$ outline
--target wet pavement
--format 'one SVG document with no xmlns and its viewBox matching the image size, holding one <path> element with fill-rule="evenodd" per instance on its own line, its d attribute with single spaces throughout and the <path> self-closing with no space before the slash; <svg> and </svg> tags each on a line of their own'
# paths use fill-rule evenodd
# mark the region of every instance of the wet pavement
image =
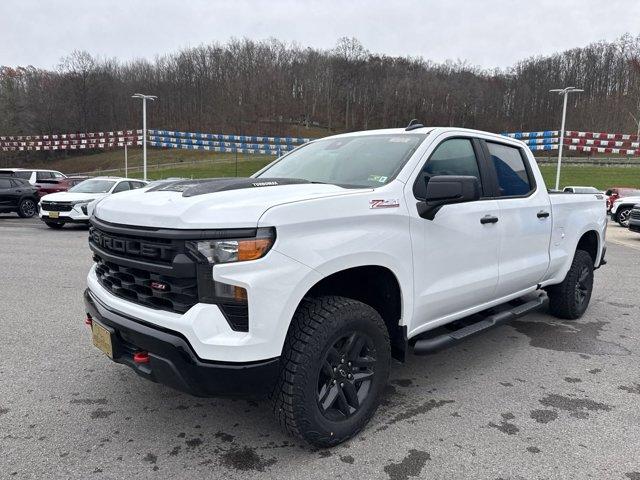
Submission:
<svg viewBox="0 0 640 480">
<path fill-rule="evenodd" d="M 265 401 L 195 398 L 140 379 L 126 367 L 112 363 L 92 346 L 83 318 L 82 293 L 90 262 L 86 229 L 75 227 L 52 232 L 37 220 L 22 220 L 8 215 L 0 217 L 0 450 L 0 478 L 191 478 L 281 478 L 376 478 L 398 480 L 415 478 L 446 479 L 640 479 L 640 260 L 640 239 L 611 225 L 607 265 L 597 272 L 592 304 L 583 318 L 576 322 L 560 321 L 541 311 L 495 329 L 433 356 L 411 357 L 405 365 L 395 364 L 383 404 L 368 427 L 350 442 L 329 450 L 318 450 L 280 432 Z"/>
</svg>

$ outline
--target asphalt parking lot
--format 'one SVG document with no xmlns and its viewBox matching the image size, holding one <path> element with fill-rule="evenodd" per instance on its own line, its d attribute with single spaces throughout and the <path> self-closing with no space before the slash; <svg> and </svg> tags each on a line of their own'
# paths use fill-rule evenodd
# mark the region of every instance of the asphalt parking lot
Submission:
<svg viewBox="0 0 640 480">
<path fill-rule="evenodd" d="M 50 231 L 38 219 L 22 220 L 9 214 L 0 218 L 0 478 L 244 478 L 376 478 L 398 480 L 413 478 L 448 479 L 640 479 L 640 237 L 613 225 L 609 229 L 608 265 L 597 272 L 594 295 L 588 313 L 578 322 L 562 322 L 542 312 L 498 328 L 437 355 L 411 358 L 406 365 L 394 365 L 384 404 L 366 430 L 350 442 L 330 450 L 316 450 L 280 432 L 264 401 L 194 398 L 138 378 L 129 368 L 114 364 L 91 345 L 81 300 L 90 263 L 86 229 L 79 227 Z"/>
</svg>

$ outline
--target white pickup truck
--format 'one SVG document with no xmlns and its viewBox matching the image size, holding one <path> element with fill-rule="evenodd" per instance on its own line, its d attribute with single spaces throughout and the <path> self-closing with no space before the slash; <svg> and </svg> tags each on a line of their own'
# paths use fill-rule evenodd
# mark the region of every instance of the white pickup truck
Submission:
<svg viewBox="0 0 640 480">
<path fill-rule="evenodd" d="M 94 344 L 117 362 L 128 365 L 141 376 L 199 396 L 270 394 L 277 419 L 286 430 L 318 446 L 335 445 L 353 436 L 366 425 L 381 400 L 392 358 L 402 361 L 409 352 L 430 353 L 541 306 L 548 296 L 550 313 L 564 319 L 577 319 L 585 312 L 591 296 L 594 270 L 605 263 L 606 202 L 601 194 L 548 193 L 533 156 L 522 142 L 485 132 L 454 128 L 411 127 L 352 133 L 312 141 L 283 156 L 249 178 L 231 178 L 175 182 L 148 189 L 114 195 L 98 203 L 91 221 L 90 244 L 95 262 L 89 273 L 85 301 Z"/>
</svg>

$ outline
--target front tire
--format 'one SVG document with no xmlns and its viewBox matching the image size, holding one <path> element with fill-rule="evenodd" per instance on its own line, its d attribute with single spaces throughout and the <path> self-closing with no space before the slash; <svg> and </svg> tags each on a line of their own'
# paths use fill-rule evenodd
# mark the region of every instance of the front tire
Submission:
<svg viewBox="0 0 640 480">
<path fill-rule="evenodd" d="M 617 220 L 620 226 L 625 227 L 623 228 L 628 228 L 630 216 L 632 208 L 628 207 L 620 209 L 621 210 L 617 212 Z"/>
<path fill-rule="evenodd" d="M 22 218 L 30 218 L 34 216 L 37 212 L 37 206 L 34 200 L 28 198 L 21 200 L 18 206 L 18 212 L 17 210 L 18 215 Z"/>
<path fill-rule="evenodd" d="M 594 262 L 591 256 L 585 251 L 581 250 L 576 250 L 572 264 L 563 282 L 547 289 L 548 296 L 550 301 L 549 306 L 551 314 L 561 319 L 574 320 L 580 318 L 587 309 L 593 289 L 593 278 Z"/>
<path fill-rule="evenodd" d="M 359 301 L 337 296 L 324 296 L 304 300 L 296 311 L 286 339 L 281 362 L 281 375 L 272 395 L 274 413 L 281 426 L 287 431 L 318 447 L 334 446 L 352 437 L 362 430 L 376 411 L 388 378 L 391 354 L 388 332 L 384 322 L 375 309 Z"/>
</svg>

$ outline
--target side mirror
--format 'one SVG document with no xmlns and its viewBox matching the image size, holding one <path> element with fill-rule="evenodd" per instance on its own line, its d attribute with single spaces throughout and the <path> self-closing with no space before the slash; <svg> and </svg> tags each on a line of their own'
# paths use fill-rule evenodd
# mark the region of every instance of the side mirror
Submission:
<svg viewBox="0 0 640 480">
<path fill-rule="evenodd" d="M 426 186 L 426 196 L 425 200 L 417 204 L 418 213 L 421 217 L 429 220 L 433 220 L 436 214 L 442 206 L 449 204 L 462 203 L 478 200 L 480 197 L 480 183 L 478 178 L 474 176 L 454 176 L 442 175 L 429 178 L 425 178 Z"/>
</svg>

